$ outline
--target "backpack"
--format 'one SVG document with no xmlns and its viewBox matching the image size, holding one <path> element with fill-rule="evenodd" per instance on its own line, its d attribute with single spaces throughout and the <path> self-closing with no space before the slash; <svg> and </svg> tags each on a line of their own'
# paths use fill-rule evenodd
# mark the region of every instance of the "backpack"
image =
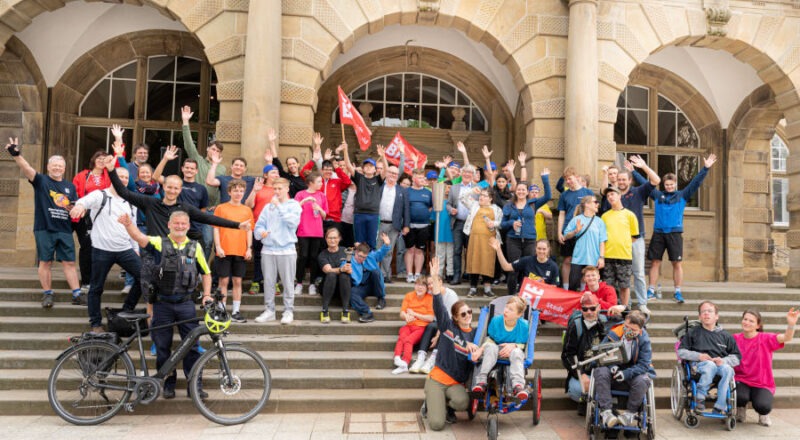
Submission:
<svg viewBox="0 0 800 440">
<path fill-rule="evenodd" d="M 150 301 L 158 301 L 158 296 L 189 295 L 194 291 L 199 282 L 199 276 L 195 260 L 197 241 L 191 239 L 183 249 L 175 249 L 169 237 L 161 237 L 162 243 L 162 252 L 142 252 L 141 284 L 145 292 L 150 291 Z"/>
<path fill-rule="evenodd" d="M 568 319 L 567 326 L 567 332 L 569 330 L 571 323 L 575 322 L 576 329 L 578 338 L 580 339 L 582 335 L 583 331 L 583 325 L 578 325 L 578 319 L 582 320 L 582 313 L 580 309 L 575 309 L 572 313 Z M 606 326 L 608 321 L 607 316 L 598 314 L 599 325 Z"/>
<path fill-rule="evenodd" d="M 109 195 L 108 195 L 105 189 L 101 191 L 103 197 L 99 209 L 97 209 L 97 213 L 91 218 L 92 224 L 96 221 L 97 217 L 99 216 L 103 209 L 108 203 L 109 207 L 109 212 L 111 212 L 110 200 L 113 198 Z M 131 211 L 131 216 L 135 222 L 136 218 L 133 204 L 129 204 Z"/>
</svg>

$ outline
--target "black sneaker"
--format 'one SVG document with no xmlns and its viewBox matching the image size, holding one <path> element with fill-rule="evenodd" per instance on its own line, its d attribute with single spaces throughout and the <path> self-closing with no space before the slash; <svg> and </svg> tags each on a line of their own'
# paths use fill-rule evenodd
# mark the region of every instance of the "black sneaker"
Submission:
<svg viewBox="0 0 800 440">
<path fill-rule="evenodd" d="M 231 316 L 232 321 L 239 323 L 245 323 L 248 321 L 242 316 L 241 312 L 235 312 L 237 313 L 233 313 Z"/>
<path fill-rule="evenodd" d="M 457 418 L 455 412 L 455 410 L 449 407 L 447 407 L 446 419 L 446 423 L 451 424 L 453 424 L 457 422 Z"/>
<path fill-rule="evenodd" d="M 208 398 L 209 396 L 209 394 L 203 390 L 199 390 L 198 395 L 200 398 L 200 399 L 204 400 Z M 187 392 L 187 397 L 191 398 L 191 394 L 188 389 Z"/>
<path fill-rule="evenodd" d="M 167 400 L 173 399 L 177 396 L 174 389 L 164 389 L 162 393 L 162 397 Z"/>
<path fill-rule="evenodd" d="M 86 296 L 82 293 L 80 294 L 72 297 L 72 304 L 75 305 L 81 306 L 85 306 L 87 305 L 87 301 Z"/>
<path fill-rule="evenodd" d="M 44 294 L 42 298 L 42 308 L 52 308 L 54 303 L 53 295 L 51 294 Z"/>
<path fill-rule="evenodd" d="M 386 306 L 386 302 L 385 298 L 379 298 L 376 307 L 377 310 L 381 310 L 385 308 Z"/>
<path fill-rule="evenodd" d="M 367 323 L 374 322 L 375 320 L 374 315 L 371 313 L 359 317 L 359 322 L 362 323 Z"/>
<path fill-rule="evenodd" d="M 586 415 L 586 409 L 587 403 L 586 399 L 583 395 L 577 405 L 577 415 L 582 417 Z"/>
</svg>

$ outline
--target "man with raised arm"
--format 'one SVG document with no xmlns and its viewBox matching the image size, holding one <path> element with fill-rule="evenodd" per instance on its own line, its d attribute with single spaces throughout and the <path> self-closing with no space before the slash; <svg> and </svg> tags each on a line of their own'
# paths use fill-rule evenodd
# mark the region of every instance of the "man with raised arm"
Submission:
<svg viewBox="0 0 800 440">
<path fill-rule="evenodd" d="M 78 195 L 73 184 L 64 178 L 66 163 L 63 157 L 58 155 L 51 156 L 47 162 L 47 174 L 39 174 L 22 156 L 18 138 L 9 138 L 9 143 L 4 146 L 34 189 L 34 220 L 33 231 L 37 249 L 38 275 L 43 292 L 42 308 L 51 308 L 53 304 L 53 296 L 51 272 L 53 259 L 62 262 L 63 270 L 73 296 L 73 304 L 79 305 L 86 304 L 85 299 L 81 294 L 75 262 L 75 251 L 69 212 Z"/>
<path fill-rule="evenodd" d="M 357 188 L 354 205 L 354 233 L 356 242 L 368 244 L 375 251 L 380 219 L 380 207 L 386 170 L 388 166 L 383 145 L 378 145 L 376 147 L 380 162 L 384 165 L 383 173 L 378 174 L 377 163 L 373 158 L 366 158 L 362 163 L 363 173 L 356 170 L 352 165 L 346 146 L 343 151 L 346 167 L 349 171 Z"/>
</svg>

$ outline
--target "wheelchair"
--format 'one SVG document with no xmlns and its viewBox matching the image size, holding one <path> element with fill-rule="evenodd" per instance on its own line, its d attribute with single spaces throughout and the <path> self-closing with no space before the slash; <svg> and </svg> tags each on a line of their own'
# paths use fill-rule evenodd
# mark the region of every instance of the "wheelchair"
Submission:
<svg viewBox="0 0 800 440">
<path fill-rule="evenodd" d="M 649 440 L 656 439 L 656 416 L 654 382 L 651 380 L 637 417 L 639 425 L 633 426 L 626 426 L 618 425 L 609 428 L 603 424 L 600 409 L 595 398 L 595 373 L 593 369 L 587 394 L 586 420 L 585 425 L 590 440 L 602 438 L 602 434 L 615 431 L 634 433 Z M 599 366 L 608 366 L 628 363 L 627 355 L 621 341 L 600 344 L 592 347 L 593 356 L 573 366 L 575 368 L 594 362 Z M 626 405 L 629 393 L 627 389 L 611 389 L 612 400 L 614 409 Z"/>
<path fill-rule="evenodd" d="M 691 362 L 679 359 L 673 369 L 670 387 L 670 403 L 673 417 L 680 422 L 685 413 L 684 426 L 693 429 L 699 425 L 699 417 L 722 420 L 728 431 L 733 431 L 736 426 L 735 412 L 736 406 L 736 387 L 735 378 L 731 378 L 726 399 L 726 409 L 725 414 L 715 414 L 710 411 L 697 411 L 695 397 L 697 389 L 697 383 L 700 378 L 700 373 L 694 370 Z M 683 324 L 672 331 L 679 340 L 688 332 L 689 328 L 700 325 L 699 321 L 690 321 L 685 316 Z M 717 374 L 710 385 L 709 391 L 718 387 L 720 378 Z M 676 345 L 676 352 L 678 347 L 679 341 Z M 707 396 L 707 402 L 711 396 Z"/>
<path fill-rule="evenodd" d="M 542 387 L 541 370 L 535 367 L 533 378 L 527 380 L 526 387 L 529 397 L 524 400 L 517 400 L 514 396 L 509 368 L 510 360 L 499 358 L 495 366 L 487 376 L 487 386 L 486 393 L 481 397 L 471 395 L 468 410 L 469 420 L 473 419 L 480 406 L 488 412 L 487 425 L 488 440 L 496 440 L 498 435 L 498 415 L 514 412 L 523 409 L 530 400 L 532 407 L 532 419 L 534 427 L 539 424 L 541 415 Z M 489 322 L 497 313 L 502 313 L 507 302 L 513 296 L 505 296 L 493 300 L 488 306 L 482 306 L 474 343 L 479 346 L 484 342 L 487 335 Z M 525 369 L 525 376 L 528 377 L 528 369 L 533 365 L 534 357 L 534 345 L 539 323 L 539 311 L 531 308 L 529 303 L 522 317 L 527 320 L 529 325 L 529 331 L 523 364 Z"/>
</svg>

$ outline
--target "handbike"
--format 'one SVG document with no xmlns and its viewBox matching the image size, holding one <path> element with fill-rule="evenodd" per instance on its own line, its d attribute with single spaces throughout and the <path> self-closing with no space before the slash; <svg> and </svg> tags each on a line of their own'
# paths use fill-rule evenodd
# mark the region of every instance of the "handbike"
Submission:
<svg viewBox="0 0 800 440">
<path fill-rule="evenodd" d="M 87 333 L 69 339 L 74 345 L 58 356 L 48 380 L 48 399 L 53 409 L 61 418 L 75 425 L 95 425 L 107 421 L 124 408 L 128 412 L 133 412 L 136 406 L 150 404 L 162 393 L 165 379 L 194 347 L 200 336 L 209 335 L 214 346 L 199 357 L 190 373 L 189 392 L 195 407 L 208 419 L 218 424 L 229 425 L 244 423 L 257 415 L 267 402 L 271 389 L 271 376 L 268 368 L 258 353 L 235 342 L 224 342 L 231 319 L 225 308 L 221 294 L 217 293 L 212 301 L 205 306 L 205 318 L 197 317 L 148 329 L 140 327 L 140 322 L 150 316 L 142 313 L 124 312 L 117 315 L 135 325 L 136 333 L 121 342 L 115 333 Z M 148 371 L 142 339 L 142 334 L 185 323 L 202 320 L 206 323 L 192 330 L 158 371 L 152 377 Z M 128 350 L 133 341 L 137 342 L 141 368 L 138 374 Z"/>
</svg>

